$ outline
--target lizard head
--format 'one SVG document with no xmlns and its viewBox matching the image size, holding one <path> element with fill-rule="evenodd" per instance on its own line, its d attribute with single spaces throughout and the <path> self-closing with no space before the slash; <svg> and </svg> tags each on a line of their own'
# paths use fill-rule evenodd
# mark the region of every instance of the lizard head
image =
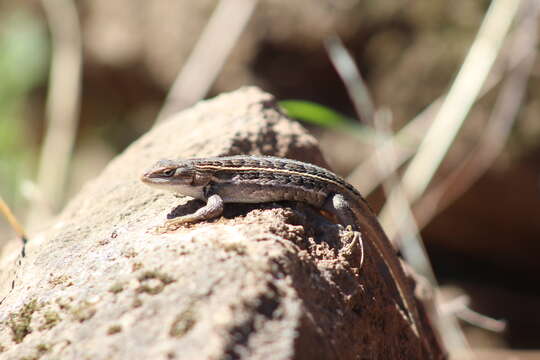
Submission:
<svg viewBox="0 0 540 360">
<path fill-rule="evenodd" d="M 191 160 L 181 160 L 177 161 L 167 160 L 160 160 L 155 165 L 142 175 L 141 181 L 146 184 L 164 190 L 170 191 L 200 199 L 204 199 L 203 188 L 210 182 L 211 177 L 207 174 L 198 170 Z"/>
</svg>

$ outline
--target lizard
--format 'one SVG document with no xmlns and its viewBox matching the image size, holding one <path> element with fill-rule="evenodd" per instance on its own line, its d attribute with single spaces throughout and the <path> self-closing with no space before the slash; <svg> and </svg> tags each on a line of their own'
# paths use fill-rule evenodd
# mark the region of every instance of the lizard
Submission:
<svg viewBox="0 0 540 360">
<path fill-rule="evenodd" d="M 233 156 L 198 158 L 182 160 L 161 160 L 141 176 L 142 182 L 153 187 L 192 197 L 206 202 L 205 206 L 190 214 L 167 220 L 163 226 L 158 228 L 165 232 L 176 230 L 181 224 L 202 221 L 218 217 L 223 213 L 224 203 L 258 203 L 284 201 L 302 202 L 335 215 L 342 225 L 353 228 L 373 241 L 376 250 L 388 269 L 400 296 L 405 313 L 415 335 L 420 338 L 422 326 L 413 295 L 394 249 L 369 206 L 358 191 L 351 185 L 331 171 L 315 165 L 290 159 L 266 156 L 237 155 Z"/>
</svg>

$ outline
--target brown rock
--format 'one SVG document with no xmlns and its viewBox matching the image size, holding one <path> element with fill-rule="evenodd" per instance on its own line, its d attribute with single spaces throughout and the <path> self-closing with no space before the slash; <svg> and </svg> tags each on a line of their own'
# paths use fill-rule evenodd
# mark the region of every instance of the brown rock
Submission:
<svg viewBox="0 0 540 360">
<path fill-rule="evenodd" d="M 228 204 L 224 216 L 215 220 L 186 226 L 173 233 L 154 235 L 148 229 L 163 222 L 169 212 L 189 200 L 143 186 L 138 177 L 157 159 L 232 154 L 271 154 L 325 165 L 315 141 L 301 126 L 285 117 L 276 106 L 271 96 L 253 88 L 245 88 L 197 105 L 150 131 L 109 164 L 100 176 L 88 184 L 72 201 L 49 229 L 32 237 L 25 258 L 17 259 L 13 253 L 5 252 L 1 261 L 0 345 L 5 350 L 0 356 L 7 359 L 36 356 L 67 359 L 162 359 L 166 358 L 189 359 L 412 359 L 443 357 L 427 324 L 424 330 L 432 344 L 428 349 L 414 334 L 399 308 L 395 286 L 379 273 L 385 267 L 373 253 L 368 239 L 364 239 L 366 261 L 360 270 L 360 249 L 345 250 L 351 235 L 306 205 L 290 203 L 245 205 Z M 184 208 L 190 209 L 197 203 L 190 200 Z"/>
</svg>

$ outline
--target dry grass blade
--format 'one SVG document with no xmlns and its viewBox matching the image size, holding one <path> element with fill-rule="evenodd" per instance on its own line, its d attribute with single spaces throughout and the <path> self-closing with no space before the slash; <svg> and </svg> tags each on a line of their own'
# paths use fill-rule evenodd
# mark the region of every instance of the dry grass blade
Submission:
<svg viewBox="0 0 540 360">
<path fill-rule="evenodd" d="M 441 96 L 434 101 L 430 105 L 411 120 L 391 139 L 382 144 L 382 149 L 377 150 L 371 155 L 361 164 L 349 174 L 348 181 L 355 185 L 366 195 L 371 193 L 383 180 L 394 172 L 412 156 L 416 150 L 431 121 L 435 116 L 439 109 L 444 97 Z M 525 60 L 525 58 L 536 52 L 536 48 L 523 48 L 517 53 L 513 51 L 512 47 L 504 47 L 502 54 L 496 62 L 479 96 L 482 97 L 500 83 L 506 71 L 514 69 Z M 395 163 L 393 167 L 377 174 L 378 162 L 377 151 L 381 151 L 385 154 L 391 153 L 391 148 L 395 148 Z M 519 28 L 513 31 L 511 36 L 512 40 L 522 32 Z M 511 56 L 513 59 L 512 63 L 507 66 L 507 61 Z M 365 176 L 365 174 L 374 174 L 374 176 Z"/>
<path fill-rule="evenodd" d="M 373 125 L 374 106 L 368 88 L 357 67 L 354 60 L 338 37 L 334 36 L 326 40 L 325 44 L 326 49 L 335 68 L 345 85 L 349 95 L 353 102 L 357 113 L 361 120 L 369 125 Z"/>
<path fill-rule="evenodd" d="M 404 174 L 403 183 L 408 195 L 413 201 L 419 198 L 423 193 L 446 154 L 476 99 L 502 45 L 514 17 L 517 12 L 520 2 L 515 0 L 494 0 L 491 5 L 480 28 L 479 32 L 458 74 L 433 123 L 420 146 L 418 152 Z"/>
<path fill-rule="evenodd" d="M 436 286 L 436 280 L 421 240 L 419 237 L 419 232 L 409 203 L 401 188 L 399 180 L 395 175 L 391 175 L 383 182 L 383 186 L 385 193 L 396 192 L 398 201 L 392 204 L 391 212 L 397 219 L 401 215 L 405 214 L 401 246 L 402 253 L 409 264 L 420 274 L 427 278 L 432 286 Z M 391 140 L 386 140 L 392 138 L 391 128 L 392 116 L 391 112 L 385 109 L 381 109 L 376 112 L 374 119 L 374 123 L 378 139 L 381 144 L 388 141 L 392 144 Z M 389 154 L 378 151 L 379 171 L 383 172 L 394 166 L 395 158 L 395 151 Z M 382 145 L 377 148 L 382 150 Z"/>
<path fill-rule="evenodd" d="M 524 17 L 519 26 L 519 34 L 515 38 L 510 47 L 512 56 L 509 60 L 509 67 L 516 67 L 509 74 L 500 92 L 488 123 L 476 148 L 466 160 L 461 162 L 460 166 L 423 197 L 415 208 L 415 213 L 421 227 L 425 226 L 435 215 L 445 209 L 470 187 L 493 163 L 502 151 L 516 118 L 524 98 L 527 84 L 537 55 L 537 50 L 529 51 L 537 48 L 538 42 L 537 26 L 540 9 L 540 4 L 534 0 L 528 2 L 524 9 Z M 521 60 L 516 66 L 515 62 Z"/>
<path fill-rule="evenodd" d="M 42 197 L 48 200 L 44 202 L 34 199 L 29 218 L 30 226 L 47 218 L 61 206 L 65 193 L 65 186 L 68 176 L 69 163 L 75 139 L 79 113 L 82 64 L 82 49 L 79 20 L 75 5 L 72 0 L 42 0 L 50 28 L 53 46 L 46 114 L 47 122 L 38 171 L 38 187 Z"/>
<path fill-rule="evenodd" d="M 162 121 L 170 115 L 192 105 L 205 96 L 222 68 L 228 56 L 237 42 L 249 20 L 257 4 L 258 0 L 220 0 L 191 54 L 175 80 L 156 122 Z"/>
<path fill-rule="evenodd" d="M 389 211 L 394 218 L 403 218 L 401 250 L 405 259 L 417 272 L 428 280 L 433 289 L 437 289 L 438 285 L 428 257 L 419 234 L 418 228 L 409 203 L 402 190 L 398 179 L 391 170 L 390 174 L 383 183 L 383 187 L 386 194 L 394 192 L 397 200 L 393 204 Z M 470 348 L 465 337 L 452 313 L 445 313 L 439 310 L 440 296 L 435 295 L 435 301 L 436 307 L 433 320 L 439 331 L 441 338 L 447 349 L 454 354 L 458 353 L 461 358 L 471 358 Z M 377 146 L 379 171 L 386 172 L 395 166 L 395 152 L 392 147 L 393 143 L 391 129 L 392 113 L 388 110 L 380 110 L 375 113 L 374 124 L 381 146 Z M 383 151 L 383 144 L 389 144 L 389 150 Z"/>
<path fill-rule="evenodd" d="M 336 38 L 326 44 L 332 61 L 338 72 L 342 77 L 348 92 L 356 106 L 363 104 L 371 111 L 374 109 L 368 87 L 364 82 L 361 75 L 355 64 L 354 60 L 343 46 L 341 42 Z M 404 203 L 395 204 L 395 208 L 400 214 L 405 209 L 411 214 L 408 222 L 411 236 L 408 249 L 403 250 L 406 255 L 411 255 L 407 259 L 418 272 L 428 277 L 434 285 L 435 279 L 427 258 L 417 238 L 418 232 L 408 204 L 406 197 L 403 197 Z M 377 121 L 379 128 L 376 132 L 376 137 L 379 142 L 385 142 L 389 136 L 384 135 L 390 132 L 384 124 L 384 119 L 391 120 L 391 112 L 382 110 L 376 113 L 378 117 Z M 388 168 L 393 167 L 395 150 L 393 141 L 389 141 L 390 151 L 384 154 L 379 154 L 377 171 L 385 172 Z M 391 183 L 387 189 L 399 189 L 399 184 L 397 180 Z M 374 116 L 368 112 L 365 116 Z M 382 145 L 377 148 L 382 150 Z M 362 111 L 358 106 L 357 110 Z M 374 124 L 376 119 L 372 119 Z"/>
<path fill-rule="evenodd" d="M 348 181 L 356 186 L 366 196 L 370 193 L 389 176 L 393 173 L 406 161 L 413 155 L 420 140 L 420 134 L 424 133 L 429 126 L 429 122 L 433 117 L 440 106 L 441 99 L 438 99 L 427 108 L 419 114 L 412 120 L 401 130 L 391 138 L 379 144 L 372 154 L 361 164 L 352 171 L 347 178 Z M 380 170 L 379 161 L 379 156 L 394 156 L 395 160 L 390 167 L 386 167 Z M 367 177 L 365 174 L 371 174 Z"/>
<path fill-rule="evenodd" d="M 2 213 L 8 222 L 20 238 L 23 244 L 23 247 L 21 253 L 24 258 L 25 255 L 25 246 L 28 240 L 24 229 L 17 220 L 15 216 L 11 211 L 11 210 L 0 195 L 0 213 Z"/>
<path fill-rule="evenodd" d="M 399 198 L 403 201 L 393 203 L 393 209 L 398 214 L 408 214 L 406 225 L 407 242 L 402 244 L 402 251 L 405 257 L 415 270 L 426 277 L 435 289 L 437 285 L 434 274 L 422 244 L 418 237 L 418 232 L 412 212 L 406 196 L 402 194 Z M 333 45 L 334 51 L 333 57 L 339 57 L 339 61 L 332 59 L 338 73 L 350 75 L 342 75 L 347 89 L 355 104 L 360 104 L 367 101 L 371 104 L 368 88 L 364 83 L 353 60 L 345 49 L 339 43 Z M 376 154 L 377 158 L 378 170 L 382 172 L 388 172 L 388 168 L 394 168 L 395 156 L 394 141 L 386 139 L 391 138 L 390 123 L 392 117 L 390 111 L 380 110 L 374 114 L 373 120 L 376 130 L 376 140 L 382 143 L 388 144 L 384 153 L 381 151 Z M 470 358 L 469 348 L 464 336 L 454 318 L 452 314 L 440 317 L 436 309 L 434 316 L 443 341 L 447 348 L 458 353 L 461 358 Z M 395 191 L 399 194 L 399 180 L 390 176 L 385 184 L 385 189 L 389 192 Z M 377 149 L 382 150 L 384 146 L 378 146 Z M 341 68 L 345 63 L 345 69 Z M 355 91 L 361 87 L 361 91 Z M 338 51 L 339 56 L 334 53 Z"/>
<path fill-rule="evenodd" d="M 472 325 L 490 331 L 500 333 L 506 329 L 507 325 L 505 321 L 497 320 L 486 316 L 470 309 L 469 304 L 470 300 L 467 296 L 463 295 L 453 299 L 449 302 L 442 305 L 440 309 L 442 314 L 454 314 L 462 320 L 467 322 Z"/>
<path fill-rule="evenodd" d="M 521 2 L 514 0 L 494 0 L 488 10 L 473 44 L 432 125 L 428 131 L 417 152 L 407 169 L 403 177 L 403 188 L 412 204 L 422 195 L 449 149 L 470 109 L 477 98 L 491 68 L 507 34 Z M 395 194 L 391 194 L 385 207 L 381 212 L 381 221 L 392 239 L 400 231 L 393 223 L 388 209 L 392 201 L 396 201 Z"/>
</svg>

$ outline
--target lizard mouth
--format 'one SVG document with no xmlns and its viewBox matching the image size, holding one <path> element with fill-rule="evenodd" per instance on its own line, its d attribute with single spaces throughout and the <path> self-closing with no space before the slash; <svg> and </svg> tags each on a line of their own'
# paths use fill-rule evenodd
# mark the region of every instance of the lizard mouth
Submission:
<svg viewBox="0 0 540 360">
<path fill-rule="evenodd" d="M 148 172 L 141 176 L 140 180 L 144 183 L 148 185 L 156 185 L 165 184 L 166 182 L 166 180 L 159 177 L 154 176 L 153 177 L 151 172 Z"/>
<path fill-rule="evenodd" d="M 140 177 L 140 180 L 145 183 L 150 183 L 152 182 L 150 178 L 150 173 L 146 173 L 144 174 Z"/>
</svg>

